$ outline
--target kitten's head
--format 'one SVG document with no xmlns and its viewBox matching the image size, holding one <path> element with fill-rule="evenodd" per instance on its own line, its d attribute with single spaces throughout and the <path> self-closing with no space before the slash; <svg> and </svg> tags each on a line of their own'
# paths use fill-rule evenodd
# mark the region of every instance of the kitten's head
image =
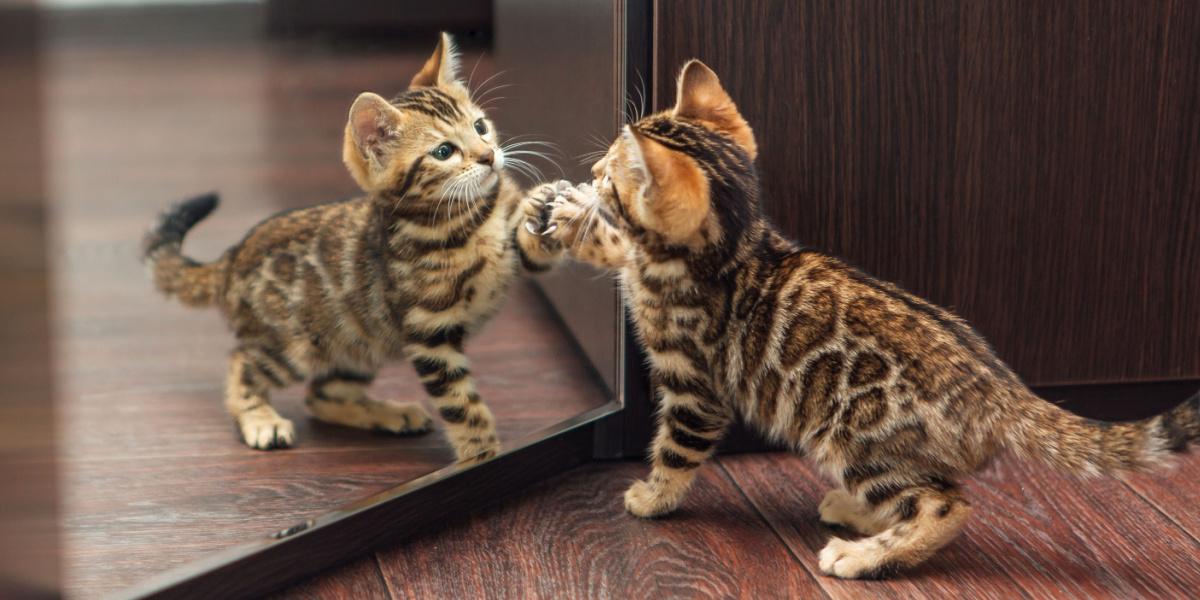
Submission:
<svg viewBox="0 0 1200 600">
<path fill-rule="evenodd" d="M 492 123 L 473 101 L 466 87 L 458 78 L 459 61 L 451 37 L 443 32 L 438 46 L 421 70 L 413 78 L 408 89 L 389 101 L 374 93 L 361 93 L 351 107 L 344 137 L 343 159 L 351 175 L 365 191 L 403 190 L 406 198 L 478 197 L 491 191 L 499 182 L 506 160 Z"/>
<path fill-rule="evenodd" d="M 672 109 L 651 115 L 623 128 L 606 155 L 591 168 L 599 197 L 627 228 L 646 233 L 656 242 L 700 248 L 713 244 L 734 244 L 758 215 L 758 183 L 753 164 L 757 149 L 752 131 L 713 71 L 696 59 L 684 65 L 678 79 L 676 104 Z"/>
</svg>

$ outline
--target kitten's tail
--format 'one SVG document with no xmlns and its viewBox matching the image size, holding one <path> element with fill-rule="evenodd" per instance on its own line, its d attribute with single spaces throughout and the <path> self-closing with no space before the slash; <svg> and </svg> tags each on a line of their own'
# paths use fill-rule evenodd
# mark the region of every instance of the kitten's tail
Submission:
<svg viewBox="0 0 1200 600">
<path fill-rule="evenodd" d="M 157 288 L 169 296 L 175 296 L 183 303 L 192 306 L 207 306 L 213 303 L 222 279 L 223 261 L 207 264 L 201 264 L 183 255 L 181 251 L 182 242 L 187 232 L 216 208 L 219 199 L 215 193 L 210 193 L 175 204 L 162 213 L 156 223 L 147 233 L 143 241 L 143 260 Z"/>
<path fill-rule="evenodd" d="M 1106 422 L 1085 418 L 1065 410 L 1030 393 L 1020 405 L 1021 417 L 1010 428 L 1007 434 L 1010 449 L 1023 456 L 1035 458 L 1067 471 L 1086 475 L 1107 474 L 1126 471 L 1145 470 L 1170 463 L 1171 453 L 1184 451 L 1189 443 L 1200 440 L 1200 391 L 1171 410 L 1149 418 L 1128 422 Z"/>
</svg>

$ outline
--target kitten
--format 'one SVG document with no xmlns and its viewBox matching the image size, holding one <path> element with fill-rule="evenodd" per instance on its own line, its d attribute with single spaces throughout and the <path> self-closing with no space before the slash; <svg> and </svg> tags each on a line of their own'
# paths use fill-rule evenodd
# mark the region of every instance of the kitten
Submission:
<svg viewBox="0 0 1200 600">
<path fill-rule="evenodd" d="M 215 262 L 201 265 L 180 253 L 184 234 L 216 207 L 216 196 L 203 196 L 172 207 L 146 236 L 144 257 L 158 289 L 190 306 L 218 306 L 237 337 L 227 380 L 226 406 L 237 422 L 246 445 L 259 449 L 286 448 L 294 442 L 294 425 L 271 408 L 268 391 L 305 380 L 309 382 L 306 404 L 315 418 L 341 425 L 399 433 L 425 432 L 432 423 L 421 405 L 373 399 L 366 390 L 383 361 L 403 356 L 411 361 L 439 413 L 459 460 L 496 453 L 499 447 L 491 413 L 477 393 L 463 351 L 464 339 L 498 310 L 519 263 L 532 272 L 548 269 L 558 254 L 518 225 L 525 217 L 521 191 L 503 171 L 517 160 L 501 146 L 494 126 L 456 77 L 458 62 L 451 37 L 443 33 L 437 49 L 405 91 L 390 102 L 373 93 L 361 93 L 350 109 L 343 150 L 344 163 L 367 195 L 351 200 L 280 213 L 259 224 Z"/>
<path fill-rule="evenodd" d="M 958 534 L 972 509 L 956 483 L 1005 449 L 1075 473 L 1098 474 L 1153 467 L 1200 436 L 1200 393 L 1166 414 L 1131 423 L 1100 423 L 1071 414 L 1035 396 L 964 320 L 888 283 L 880 282 L 830 256 L 799 247 L 772 229 L 760 212 L 754 135 L 711 69 L 694 60 L 679 75 L 676 107 L 626 126 L 593 171 L 595 183 L 564 191 L 549 203 L 548 221 L 532 224 L 587 263 L 618 270 L 626 302 L 648 354 L 661 403 L 649 477 L 627 490 L 624 504 L 635 516 L 652 517 L 675 509 L 732 420 L 739 417 L 767 435 L 811 456 L 840 485 L 819 504 L 820 519 L 867 535 L 856 541 L 832 539 L 818 555 L 822 572 L 844 578 L 875 578 L 920 563 Z"/>
</svg>

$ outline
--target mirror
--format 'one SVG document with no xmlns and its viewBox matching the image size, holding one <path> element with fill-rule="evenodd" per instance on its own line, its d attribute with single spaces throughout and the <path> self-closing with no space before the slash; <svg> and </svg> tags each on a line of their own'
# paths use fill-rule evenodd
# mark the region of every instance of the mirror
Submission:
<svg viewBox="0 0 1200 600">
<path fill-rule="evenodd" d="M 159 573 L 186 565 L 441 470 L 458 468 L 444 426 L 412 366 L 401 359 L 386 362 L 369 389 L 372 397 L 420 403 L 434 416 L 432 433 L 393 436 L 319 421 L 306 409 L 304 384 L 272 392 L 271 405 L 296 428 L 292 448 L 262 451 L 247 446 L 223 404 L 234 335 L 214 308 L 191 309 L 154 291 L 139 257 L 142 233 L 169 203 L 214 189 L 223 197 L 220 207 L 185 238 L 184 253 L 201 261 L 212 261 L 257 223 L 277 212 L 361 195 L 340 159 L 347 113 L 356 96 L 366 89 L 388 97 L 405 88 L 433 51 L 445 14 L 405 15 L 392 7 L 372 15 L 344 11 L 332 16 L 299 2 L 103 7 L 63 0 L 44 6 L 40 71 L 52 296 L 51 300 L 60 480 L 61 586 L 66 596 L 112 595 Z M 516 277 L 501 310 L 464 343 L 479 393 L 494 415 L 502 451 L 534 442 L 605 406 L 618 410 L 620 328 L 617 297 L 610 279 L 569 268 L 542 277 Z M 519 85 L 533 80 L 527 49 L 505 55 L 503 40 L 516 40 L 520 31 L 495 26 L 490 2 L 475 2 L 455 16 L 463 70 L 506 139 L 528 139 L 566 133 L 562 123 L 537 124 L 536 93 Z M 600 96 L 580 88 L 540 102 L 578 102 L 574 136 L 548 140 L 561 145 L 553 163 L 534 163 L 550 178 L 586 176 L 576 156 L 589 150 L 586 133 L 602 136 L 614 128 L 612 26 L 592 24 L 601 52 L 560 54 L 552 68 L 594 72 Z M 415 26 L 421 33 L 394 34 Z"/>
</svg>

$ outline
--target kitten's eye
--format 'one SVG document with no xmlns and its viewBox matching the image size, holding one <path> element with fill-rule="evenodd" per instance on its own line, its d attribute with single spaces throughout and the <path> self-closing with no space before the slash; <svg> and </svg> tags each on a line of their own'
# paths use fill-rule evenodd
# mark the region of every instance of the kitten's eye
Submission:
<svg viewBox="0 0 1200 600">
<path fill-rule="evenodd" d="M 482 136 L 488 134 L 488 129 L 487 125 L 482 118 L 481 118 L 474 122 L 474 128 L 477 133 Z"/>
<path fill-rule="evenodd" d="M 439 160 L 447 160 L 453 154 L 456 149 L 454 145 L 448 142 L 444 142 L 432 151 L 430 155 Z"/>
</svg>

